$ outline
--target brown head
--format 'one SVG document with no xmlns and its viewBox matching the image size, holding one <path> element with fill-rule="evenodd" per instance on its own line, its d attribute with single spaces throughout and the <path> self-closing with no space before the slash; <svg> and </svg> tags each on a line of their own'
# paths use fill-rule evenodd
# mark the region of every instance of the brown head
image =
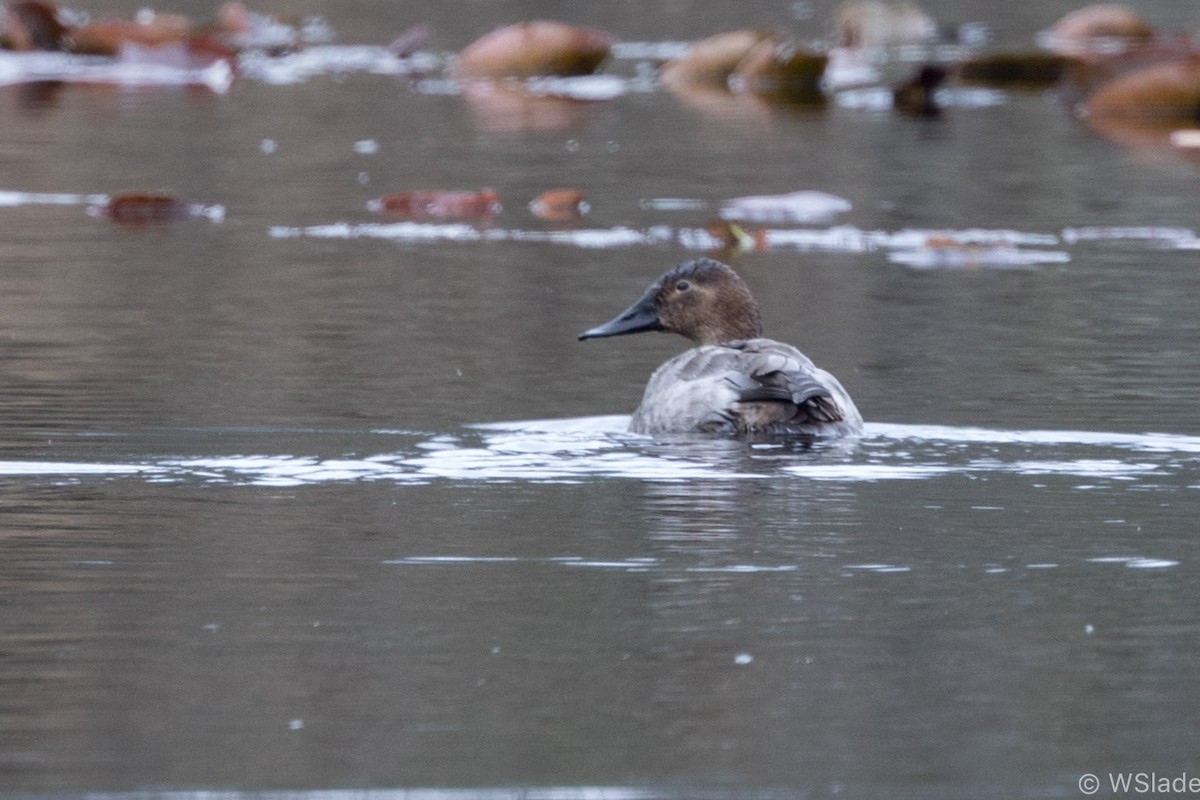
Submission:
<svg viewBox="0 0 1200 800">
<path fill-rule="evenodd" d="M 678 332 L 700 346 L 760 337 L 763 331 L 757 304 L 745 283 L 730 267 L 711 259 L 703 258 L 681 264 L 668 271 L 646 290 L 640 299 L 611 321 L 581 333 L 579 339 L 599 338 L 648 331 Z"/>
</svg>

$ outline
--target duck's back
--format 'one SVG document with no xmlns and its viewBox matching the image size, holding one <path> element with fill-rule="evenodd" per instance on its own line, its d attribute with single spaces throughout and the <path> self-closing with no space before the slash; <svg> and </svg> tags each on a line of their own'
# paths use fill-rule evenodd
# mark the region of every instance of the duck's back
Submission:
<svg viewBox="0 0 1200 800">
<path fill-rule="evenodd" d="M 630 426 L 632 432 L 648 434 L 685 432 L 796 434 L 819 436 L 844 436 L 861 431 L 862 419 L 845 389 L 832 375 L 817 366 L 793 346 L 762 338 L 699 347 L 684 352 L 664 363 L 652 375 Z"/>
</svg>

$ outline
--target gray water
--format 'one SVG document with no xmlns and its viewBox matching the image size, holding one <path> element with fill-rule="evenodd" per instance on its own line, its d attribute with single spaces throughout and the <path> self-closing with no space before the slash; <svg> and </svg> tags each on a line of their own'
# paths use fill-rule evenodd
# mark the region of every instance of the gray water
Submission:
<svg viewBox="0 0 1200 800">
<path fill-rule="evenodd" d="M 1142 772 L 1173 778 L 1197 769 L 1195 690 L 1200 643 L 1196 506 L 1200 481 L 1197 160 L 1169 147 L 1132 147 L 1075 120 L 1051 93 L 950 90 L 942 120 L 901 119 L 860 92 L 816 111 L 773 108 L 737 100 L 702 108 L 661 88 L 632 49 L 608 66 L 607 101 L 550 100 L 503 110 L 464 98 L 431 75 L 408 75 L 374 49 L 417 21 L 432 24 L 434 60 L 496 24 L 534 15 L 570 18 L 655 47 L 750 23 L 820 36 L 833 3 L 665 4 L 296 4 L 295 15 L 322 14 L 348 51 L 320 50 L 236 77 L 227 90 L 75 83 L 36 93 L 17 81 L 0 91 L 0 791 L 12 796 L 217 796 L 664 798 L 745 797 L 1080 797 L 1079 779 Z M 769 336 L 795 343 L 844 382 L 869 422 L 862 440 L 821 446 L 631 437 L 623 428 L 651 370 L 687 343 L 661 334 L 579 343 L 575 334 L 623 309 L 664 268 L 707 251 L 700 229 L 731 198 L 801 190 L 829 192 L 852 206 L 828 219 L 770 224 L 765 251 L 726 254 L 760 299 Z M 505 210 L 491 222 L 402 223 L 368 211 L 369 199 L 412 188 L 496 188 Z M 1072 4 L 1039 2 L 1015 10 L 928 3 L 945 23 L 984 22 L 997 46 L 1025 45 Z M 88 213 L 95 196 L 163 190 L 205 207 L 200 218 L 134 230 Z M 574 225 L 542 223 L 524 205 L 554 186 L 583 187 L 592 209 Z M 1200 27 L 1194 8 L 1161 0 L 1142 9 L 1163 27 Z M 946 252 L 924 246 L 930 236 L 960 243 Z"/>
</svg>

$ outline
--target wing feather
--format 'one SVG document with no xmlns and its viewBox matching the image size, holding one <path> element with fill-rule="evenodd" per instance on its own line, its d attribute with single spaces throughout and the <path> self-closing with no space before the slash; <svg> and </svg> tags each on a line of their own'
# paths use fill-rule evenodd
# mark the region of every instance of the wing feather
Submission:
<svg viewBox="0 0 1200 800">
<path fill-rule="evenodd" d="M 633 429 L 642 432 L 699 430 L 712 431 L 820 434 L 833 431 L 857 430 L 862 420 L 839 382 L 792 346 L 765 339 L 756 339 L 702 347 L 683 353 L 660 367 L 651 378 L 633 422 Z"/>
</svg>

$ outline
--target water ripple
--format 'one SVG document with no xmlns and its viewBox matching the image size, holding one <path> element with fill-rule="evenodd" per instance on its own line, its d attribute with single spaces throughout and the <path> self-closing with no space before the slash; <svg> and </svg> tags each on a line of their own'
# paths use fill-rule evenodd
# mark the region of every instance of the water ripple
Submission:
<svg viewBox="0 0 1200 800">
<path fill-rule="evenodd" d="M 154 483 L 192 482 L 233 485 L 294 486 L 363 481 L 421 484 L 438 481 L 577 483 L 597 479 L 628 479 L 655 482 L 727 481 L 795 479 L 839 483 L 930 480 L 956 476 L 975 478 L 1006 474 L 1043 480 L 1085 478 L 1104 484 L 1157 485 L 1183 474 L 1182 486 L 1195 486 L 1200 437 L 1161 433 L 1135 434 L 1085 431 L 1017 430 L 869 423 L 862 438 L 824 443 L 790 442 L 752 443 L 695 436 L 647 437 L 625 433 L 628 416 L 603 417 L 528 421 L 468 426 L 457 433 L 367 432 L 387 441 L 387 451 L 333 456 L 268 453 L 154 457 L 127 463 L 22 460 L 0 461 L 0 476 L 79 481 L 86 479 L 138 479 Z M 292 442 L 297 431 L 279 431 Z M 326 438 L 339 439 L 339 432 L 324 432 Z M 1074 488 L 1094 488 L 1095 482 Z"/>
<path fill-rule="evenodd" d="M 738 563 L 709 565 L 682 564 L 655 557 L 636 557 L 620 559 L 593 559 L 580 556 L 552 556 L 544 557 L 477 555 L 414 555 L 379 561 L 380 565 L 406 567 L 549 567 L 612 570 L 634 573 L 652 572 L 662 574 L 674 573 L 728 575 L 766 575 L 797 572 L 801 570 L 832 570 L 848 577 L 855 574 L 898 575 L 927 571 L 929 566 L 878 562 L 836 564 L 823 558 L 807 560 L 803 563 L 765 564 Z M 1047 562 L 1024 563 L 1017 568 L 1029 571 L 1055 570 L 1087 564 L 1120 566 L 1130 569 L 1169 569 L 1182 566 L 1179 560 L 1136 555 L 1091 557 L 1069 563 Z M 1015 568 L 984 564 L 976 566 L 986 574 L 1001 574 L 1013 572 Z"/>
</svg>

